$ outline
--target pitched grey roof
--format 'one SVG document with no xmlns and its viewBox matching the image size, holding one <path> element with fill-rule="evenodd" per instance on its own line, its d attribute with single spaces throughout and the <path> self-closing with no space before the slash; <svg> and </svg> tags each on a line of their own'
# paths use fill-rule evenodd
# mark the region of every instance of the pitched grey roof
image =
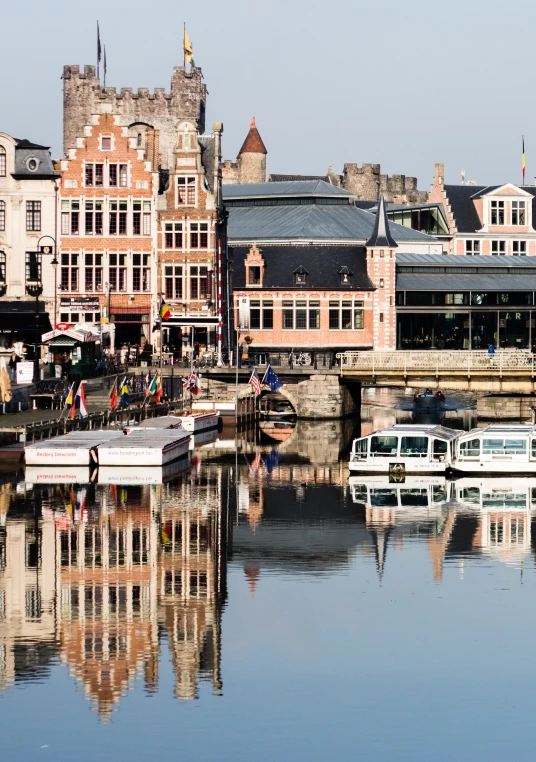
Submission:
<svg viewBox="0 0 536 762">
<path fill-rule="evenodd" d="M 329 179 L 327 175 L 319 176 L 298 175 L 282 174 L 270 174 L 269 178 L 269 182 L 275 182 L 310 181 L 321 180 L 329 183 Z"/>
<path fill-rule="evenodd" d="M 18 141 L 15 150 L 15 169 L 13 176 L 17 179 L 47 179 L 59 176 L 54 167 L 48 148 L 33 144 L 26 140 Z M 30 160 L 36 160 L 37 164 L 37 168 L 32 172 Z"/>
<path fill-rule="evenodd" d="M 308 180 L 304 181 L 275 182 L 243 184 L 223 184 L 223 199 L 244 198 L 260 198 L 274 196 L 292 196 L 296 197 L 313 196 L 319 197 L 324 196 L 339 196 L 348 198 L 354 195 L 343 189 L 321 180 Z"/>
<path fill-rule="evenodd" d="M 474 201 L 482 196 L 502 186 L 498 185 L 487 186 L 453 185 L 444 185 L 449 205 L 450 204 L 458 232 L 463 233 L 472 233 L 481 229 L 482 225 L 475 207 Z M 519 186 L 525 191 L 529 193 L 533 196 L 532 207 L 536 219 L 536 186 Z"/>
<path fill-rule="evenodd" d="M 367 242 L 367 247 L 379 247 L 383 246 L 391 248 L 397 247 L 397 244 L 393 238 L 390 231 L 390 224 L 387 217 L 383 193 L 380 197 L 379 206 L 378 210 L 375 216 L 375 221 L 372 234 Z"/>
<path fill-rule="evenodd" d="M 364 243 L 372 235 L 376 216 L 352 205 L 290 205 L 288 206 L 267 206 L 233 207 L 229 208 L 228 236 L 231 246 L 233 241 L 272 241 L 283 240 L 328 241 L 348 241 Z M 437 239 L 409 228 L 390 222 L 390 231 L 395 241 L 406 243 L 410 242 L 435 243 Z"/>
<path fill-rule="evenodd" d="M 454 291 L 524 291 L 536 289 L 536 257 L 441 255 L 421 255 L 397 253 L 396 260 L 397 271 L 396 286 L 397 290 L 408 290 L 425 291 L 429 290 Z"/>
<path fill-rule="evenodd" d="M 478 256 L 464 255 L 426 254 L 403 253 L 399 252 L 396 255 L 396 265 L 416 265 L 440 267 L 479 268 L 506 268 L 510 269 L 515 268 L 536 268 L 536 257 L 528 256 L 519 257 L 509 256 L 494 256 L 482 255 Z"/>
<path fill-rule="evenodd" d="M 397 273 L 396 280 L 396 290 L 424 291 L 476 291 L 480 292 L 493 291 L 503 292 L 508 291 L 528 291 L 536 289 L 536 269 L 533 275 L 501 274 L 491 274 L 481 273 L 475 274 L 401 273 Z"/>
</svg>

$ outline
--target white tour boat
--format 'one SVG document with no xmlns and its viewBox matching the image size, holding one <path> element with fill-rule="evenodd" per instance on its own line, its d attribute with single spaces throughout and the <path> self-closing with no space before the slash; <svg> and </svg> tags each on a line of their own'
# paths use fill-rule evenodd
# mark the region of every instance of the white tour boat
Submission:
<svg viewBox="0 0 536 762">
<path fill-rule="evenodd" d="M 90 453 L 94 448 L 103 443 L 118 437 L 118 432 L 111 430 L 92 430 L 88 431 L 75 431 L 47 440 L 38 441 L 25 447 L 25 459 L 26 465 L 69 465 L 88 466 L 93 462 Z"/>
<path fill-rule="evenodd" d="M 481 429 L 475 429 L 469 432 L 463 432 L 456 442 L 455 470 L 460 472 L 475 473 L 536 473 L 536 424 L 492 424 Z"/>
<path fill-rule="evenodd" d="M 464 433 L 443 426 L 398 424 L 354 440 L 349 463 L 349 470 L 354 473 L 386 473 L 402 475 L 406 473 L 444 473 L 451 469 L 455 455 L 455 441 Z"/>
<path fill-rule="evenodd" d="M 190 433 L 181 428 L 177 429 L 136 429 L 132 430 L 98 446 L 92 453 L 95 461 L 101 466 L 163 466 L 175 460 L 188 454 L 189 449 Z"/>
<path fill-rule="evenodd" d="M 217 428 L 219 424 L 220 416 L 219 410 L 191 410 L 193 411 L 185 412 L 179 416 L 183 427 L 188 431 L 196 433 L 207 430 Z"/>
</svg>

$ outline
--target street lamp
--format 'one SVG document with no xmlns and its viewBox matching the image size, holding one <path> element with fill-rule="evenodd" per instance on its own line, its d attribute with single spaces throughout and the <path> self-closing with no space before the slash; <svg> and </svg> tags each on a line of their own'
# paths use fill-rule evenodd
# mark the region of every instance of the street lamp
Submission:
<svg viewBox="0 0 536 762">
<path fill-rule="evenodd" d="M 59 263 L 56 257 L 56 240 L 51 236 L 45 235 L 40 237 L 37 243 L 37 251 L 29 253 L 35 256 L 35 261 L 30 260 L 29 265 L 28 279 L 30 282 L 26 287 L 26 291 L 29 296 L 35 296 L 35 329 L 34 352 L 34 365 L 33 380 L 36 384 L 39 380 L 39 297 L 43 292 L 42 275 L 40 265 L 39 256 L 53 256 L 51 264 L 54 270 L 55 290 L 54 321 L 56 318 L 57 300 L 56 277 L 56 270 Z M 43 239 L 50 239 L 54 245 L 40 245 Z"/>
</svg>

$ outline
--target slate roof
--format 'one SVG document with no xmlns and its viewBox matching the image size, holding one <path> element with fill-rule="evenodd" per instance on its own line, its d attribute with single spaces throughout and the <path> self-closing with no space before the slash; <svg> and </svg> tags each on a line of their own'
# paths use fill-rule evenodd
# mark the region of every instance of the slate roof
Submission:
<svg viewBox="0 0 536 762">
<path fill-rule="evenodd" d="M 426 254 L 402 253 L 398 252 L 396 255 L 396 265 L 405 265 L 451 267 L 466 268 L 506 268 L 510 269 L 515 268 L 536 268 L 536 257 L 529 256 L 517 257 L 512 256 L 464 255 Z"/>
<path fill-rule="evenodd" d="M 464 273 L 457 274 L 419 273 L 397 273 L 396 280 L 396 290 L 424 291 L 475 291 L 479 292 L 494 291 L 502 292 L 509 291 L 528 291 L 536 289 L 536 268 L 534 274 L 524 275 L 520 274 Z"/>
<path fill-rule="evenodd" d="M 37 180 L 42 179 L 49 179 L 60 175 L 55 169 L 50 154 L 49 148 L 32 143 L 25 139 L 16 141 L 15 152 L 15 170 L 12 176 L 16 179 L 33 179 Z M 28 166 L 28 159 L 36 159 L 38 162 L 38 167 L 35 171 L 31 171 Z"/>
<path fill-rule="evenodd" d="M 304 181 L 308 181 L 321 180 L 325 182 L 330 183 L 328 175 L 318 176 L 299 175 L 279 174 L 271 174 L 269 177 L 269 182 L 283 182 Z"/>
<path fill-rule="evenodd" d="M 501 185 L 484 186 L 456 185 L 444 185 L 447 196 L 448 202 L 450 204 L 458 232 L 463 233 L 472 233 L 481 229 L 482 225 L 474 205 L 474 200 L 501 187 Z M 534 218 L 536 219 L 536 186 L 519 186 L 525 191 L 531 194 L 533 197 L 532 205 Z"/>
<path fill-rule="evenodd" d="M 390 224 L 386 212 L 384 197 L 383 194 L 380 196 L 379 207 L 375 217 L 375 221 L 373 231 L 367 243 L 367 247 L 383 247 L 395 248 L 397 245 L 390 231 Z"/>
<path fill-rule="evenodd" d="M 396 260 L 397 269 L 396 286 L 397 290 L 407 290 L 424 291 L 428 290 L 455 291 L 519 291 L 536 290 L 536 257 L 486 256 L 446 255 L 422 255 L 397 253 Z M 414 271 L 409 271 L 410 266 Z"/>
<path fill-rule="evenodd" d="M 264 144 L 257 128 L 256 129 L 255 117 L 253 117 L 248 134 L 238 154 L 239 156 L 243 153 L 258 153 L 267 154 L 267 150 Z"/>
<path fill-rule="evenodd" d="M 230 244 L 234 241 L 256 241 L 285 240 L 366 242 L 372 234 L 376 216 L 352 205 L 291 205 L 287 206 L 267 206 L 229 207 L 228 236 Z M 416 242 L 425 243 L 436 243 L 437 239 L 407 227 L 390 222 L 390 230 L 394 240 L 400 243 Z"/>
<path fill-rule="evenodd" d="M 367 274 L 365 247 L 361 246 L 287 245 L 261 245 L 259 248 L 265 263 L 262 289 L 279 289 L 304 291 L 323 289 L 373 290 L 374 287 Z M 250 246 L 239 246 L 232 249 L 234 276 L 234 288 L 242 289 L 246 287 L 244 262 L 249 250 Z M 340 284 L 339 270 L 346 266 L 352 273 L 350 286 L 346 287 Z M 307 284 L 296 286 L 294 274 L 302 266 L 308 271 Z"/>
<path fill-rule="evenodd" d="M 201 147 L 201 161 L 205 171 L 205 177 L 211 192 L 214 193 L 214 172 L 215 150 L 215 142 L 213 136 L 209 135 L 210 136 L 199 136 L 198 141 Z"/>
<path fill-rule="evenodd" d="M 354 195 L 347 191 L 322 180 L 302 180 L 298 181 L 273 182 L 244 184 L 223 184 L 223 199 L 246 198 L 260 198 L 278 196 L 304 197 L 338 196 L 348 198 Z"/>
</svg>

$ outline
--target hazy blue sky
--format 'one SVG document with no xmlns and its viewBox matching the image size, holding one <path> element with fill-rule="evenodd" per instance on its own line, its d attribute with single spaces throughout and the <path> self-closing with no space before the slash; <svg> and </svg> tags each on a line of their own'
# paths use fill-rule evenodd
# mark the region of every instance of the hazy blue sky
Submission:
<svg viewBox="0 0 536 762">
<path fill-rule="evenodd" d="M 224 157 L 234 159 L 254 114 L 268 151 L 268 171 L 279 173 L 324 173 L 330 163 L 340 172 L 345 162 L 381 162 L 382 172 L 417 175 L 420 188 L 429 188 L 435 162 L 445 162 L 447 180 L 458 183 L 462 167 L 477 183 L 520 181 L 521 133 L 525 134 L 528 181 L 536 174 L 536 138 L 532 70 L 532 33 L 536 20 L 536 1 L 520 0 L 511 5 L 498 0 L 452 0 L 438 4 L 422 0 L 342 0 L 330 3 L 318 0 L 271 0 L 266 3 L 238 0 L 179 3 L 175 0 L 95 0 L 91 3 L 31 0 L 6 4 L 2 12 L 2 45 L 0 53 L 1 131 L 52 145 L 54 157 L 60 157 L 62 122 L 62 65 L 95 63 L 95 20 L 100 19 L 102 41 L 107 45 L 108 85 L 118 87 L 169 87 L 173 64 L 182 64 L 182 22 L 186 21 L 197 65 L 201 65 L 208 88 L 208 126 L 215 120 L 224 121 Z"/>
</svg>

